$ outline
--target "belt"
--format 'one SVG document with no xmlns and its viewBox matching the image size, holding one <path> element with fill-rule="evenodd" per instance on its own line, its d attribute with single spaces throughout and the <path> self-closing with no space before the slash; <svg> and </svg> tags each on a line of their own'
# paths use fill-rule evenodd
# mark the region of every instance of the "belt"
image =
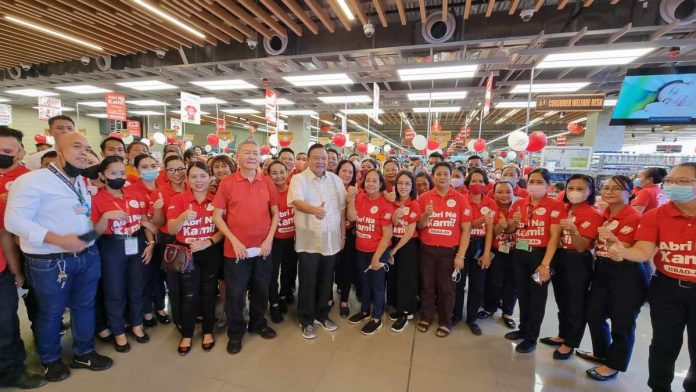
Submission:
<svg viewBox="0 0 696 392">
<path fill-rule="evenodd" d="M 81 251 L 76 253 L 64 252 L 59 253 L 39 254 L 31 254 L 25 253 L 26 257 L 34 259 L 44 259 L 42 260 L 51 259 L 63 259 L 69 257 L 74 257 L 81 256 L 89 250 L 89 246 L 87 248 Z"/>
<path fill-rule="evenodd" d="M 696 282 L 691 281 L 681 280 L 668 276 L 665 274 L 657 270 L 656 275 L 667 279 L 672 282 L 677 284 L 677 286 L 681 288 L 692 289 L 696 289 Z"/>
<path fill-rule="evenodd" d="M 133 238 L 138 238 L 142 237 L 143 233 L 143 232 L 139 230 L 131 235 L 127 235 L 107 234 L 103 234 L 99 237 L 100 239 L 113 240 L 125 240 Z"/>
</svg>

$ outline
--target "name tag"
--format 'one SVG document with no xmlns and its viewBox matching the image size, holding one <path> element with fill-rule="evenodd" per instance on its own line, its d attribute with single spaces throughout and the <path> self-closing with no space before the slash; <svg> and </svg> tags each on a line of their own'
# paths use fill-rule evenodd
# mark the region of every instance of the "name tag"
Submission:
<svg viewBox="0 0 696 392">
<path fill-rule="evenodd" d="M 510 250 L 510 246 L 507 244 L 505 244 L 501 243 L 498 250 L 502 253 L 509 254 Z"/>
<path fill-rule="evenodd" d="M 138 239 L 134 237 L 135 238 L 129 238 L 124 241 L 125 250 L 125 254 L 128 255 L 133 255 L 138 254 Z"/>
<path fill-rule="evenodd" d="M 89 215 L 89 207 L 85 204 L 76 204 L 74 208 L 76 215 Z"/>
<path fill-rule="evenodd" d="M 516 245 L 516 249 L 521 250 L 527 251 L 528 253 L 531 249 L 530 248 L 529 241 L 527 240 L 517 240 Z"/>
</svg>

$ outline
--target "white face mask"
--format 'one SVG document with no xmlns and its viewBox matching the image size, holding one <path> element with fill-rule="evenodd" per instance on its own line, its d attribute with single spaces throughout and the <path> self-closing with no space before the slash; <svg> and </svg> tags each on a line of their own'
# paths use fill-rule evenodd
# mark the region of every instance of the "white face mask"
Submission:
<svg viewBox="0 0 696 392">
<path fill-rule="evenodd" d="M 451 185 L 455 188 L 459 188 L 463 186 L 464 184 L 464 178 L 452 178 L 451 181 Z"/>
<path fill-rule="evenodd" d="M 546 195 L 547 191 L 547 187 L 545 185 L 537 184 L 531 184 L 533 185 L 528 185 L 527 190 L 530 195 L 531 196 L 535 198 L 540 198 Z"/>
<path fill-rule="evenodd" d="M 584 193 L 579 191 L 569 191 L 571 192 L 566 192 L 566 195 L 571 204 L 579 204 L 585 201 L 586 197 Z"/>
</svg>

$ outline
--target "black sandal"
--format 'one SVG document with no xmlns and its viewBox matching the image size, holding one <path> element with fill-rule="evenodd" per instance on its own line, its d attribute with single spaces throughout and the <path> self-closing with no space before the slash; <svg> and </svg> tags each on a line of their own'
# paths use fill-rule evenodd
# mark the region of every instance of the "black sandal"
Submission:
<svg viewBox="0 0 696 392">
<path fill-rule="evenodd" d="M 443 326 L 440 326 L 436 331 L 436 336 L 442 338 L 446 337 L 451 333 L 451 329 L 447 327 Z"/>
</svg>

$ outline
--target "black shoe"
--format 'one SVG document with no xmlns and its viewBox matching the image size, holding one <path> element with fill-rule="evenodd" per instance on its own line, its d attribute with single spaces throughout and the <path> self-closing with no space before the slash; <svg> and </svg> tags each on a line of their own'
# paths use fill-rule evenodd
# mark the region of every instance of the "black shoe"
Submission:
<svg viewBox="0 0 696 392">
<path fill-rule="evenodd" d="M 349 323 L 354 324 L 360 323 L 362 321 L 370 317 L 369 313 L 358 312 L 349 318 Z"/>
<path fill-rule="evenodd" d="M 558 360 L 565 360 L 569 359 L 572 355 L 574 351 L 575 350 L 571 348 L 571 350 L 565 354 L 558 351 L 558 349 L 554 350 L 553 355 L 553 359 Z"/>
<path fill-rule="evenodd" d="M 267 326 L 263 328 L 258 330 L 250 331 L 251 332 L 257 334 L 263 338 L 264 339 L 271 339 L 275 338 L 277 334 L 276 333 L 271 327 Z"/>
<path fill-rule="evenodd" d="M 546 345 L 554 347 L 559 347 L 564 343 L 562 342 L 553 341 L 551 337 L 546 337 L 544 338 L 539 339 L 539 343 L 540 342 Z"/>
<path fill-rule="evenodd" d="M 490 317 L 494 314 L 493 312 L 489 312 L 485 310 L 478 311 L 477 318 L 482 320 Z"/>
<path fill-rule="evenodd" d="M 232 340 L 228 341 L 227 348 L 226 348 L 228 353 L 231 354 L 238 354 L 242 349 L 242 343 L 241 339 L 239 340 Z"/>
<path fill-rule="evenodd" d="M 0 383 L 0 387 L 14 388 L 25 389 L 34 389 L 39 388 L 47 384 L 48 381 L 42 376 L 26 372 L 24 372 L 11 381 L 6 383 Z"/>
<path fill-rule="evenodd" d="M 460 315 L 453 315 L 452 320 L 452 326 L 454 326 L 458 324 L 462 319 L 462 316 Z"/>
<path fill-rule="evenodd" d="M 157 319 L 153 317 L 152 319 L 143 319 L 143 321 L 142 323 L 144 327 L 151 328 L 156 326 L 157 324 Z"/>
<path fill-rule="evenodd" d="M 382 324 L 381 320 L 371 319 L 370 320 L 361 330 L 361 333 L 367 336 L 373 335 L 377 331 L 382 328 Z"/>
<path fill-rule="evenodd" d="M 213 342 L 207 343 L 201 343 L 202 348 L 205 352 L 209 352 L 210 351 L 214 348 L 215 344 L 215 340 L 211 341 Z"/>
<path fill-rule="evenodd" d="M 43 364 L 44 374 L 47 381 L 52 382 L 58 382 L 67 379 L 70 375 L 70 369 L 60 360 L 58 360 L 47 364 Z"/>
<path fill-rule="evenodd" d="M 588 369 L 586 372 L 587 375 L 594 380 L 599 381 L 606 381 L 615 378 L 618 374 L 620 372 L 616 371 L 614 374 L 606 376 L 601 374 L 597 372 L 596 367 L 594 368 Z"/>
<path fill-rule="evenodd" d="M 536 344 L 534 340 L 525 339 L 520 343 L 516 346 L 515 350 L 519 353 L 529 353 L 535 350 Z"/>
<path fill-rule="evenodd" d="M 84 368 L 94 371 L 101 371 L 106 370 L 112 367 L 113 363 L 112 359 L 108 357 L 99 354 L 95 352 L 93 352 L 80 356 L 74 356 L 72 361 L 70 367 L 75 369 Z"/>
<path fill-rule="evenodd" d="M 106 343 L 110 343 L 114 341 L 114 336 L 112 333 L 105 337 L 103 337 L 98 334 L 96 336 L 97 339 L 102 342 Z"/>
<path fill-rule="evenodd" d="M 516 330 L 508 333 L 504 335 L 505 338 L 509 340 L 517 340 L 524 339 L 524 335 L 520 330 Z"/>
<path fill-rule="evenodd" d="M 150 336 L 146 333 L 144 331 L 142 336 L 138 336 L 134 334 L 131 330 L 131 333 L 135 338 L 137 342 L 142 344 L 147 343 L 150 341 Z"/>
<path fill-rule="evenodd" d="M 164 325 L 167 325 L 171 323 L 171 319 L 169 315 L 168 314 L 162 315 L 158 313 L 160 312 L 156 312 L 155 315 L 158 322 Z"/>
<path fill-rule="evenodd" d="M 341 319 L 342 318 L 347 318 L 350 314 L 350 310 L 349 306 L 345 305 L 340 305 L 339 310 Z"/>
<path fill-rule="evenodd" d="M 114 340 L 113 344 L 116 351 L 120 353 L 126 353 L 130 351 L 131 347 L 129 343 L 127 341 L 125 345 L 120 345 Z"/>
<path fill-rule="evenodd" d="M 503 317 L 502 320 L 505 325 L 510 329 L 515 329 L 516 327 L 516 323 L 513 318 Z"/>
<path fill-rule="evenodd" d="M 392 325 L 391 330 L 395 332 L 401 332 L 404 330 L 408 323 L 408 317 L 404 314 L 401 315 L 401 316 L 397 318 L 395 322 Z"/>
<path fill-rule="evenodd" d="M 284 299 L 280 299 L 279 302 L 278 307 L 280 311 L 282 314 L 286 314 L 288 310 L 288 307 Z"/>
<path fill-rule="evenodd" d="M 282 313 L 282 312 L 279 305 L 275 305 L 277 306 L 271 306 L 270 309 L 270 317 L 272 322 L 278 324 L 283 322 L 284 320 Z"/>
<path fill-rule="evenodd" d="M 467 323 L 469 327 L 469 328 L 474 335 L 479 336 L 482 334 L 482 330 L 481 329 L 476 323 Z"/>
<path fill-rule="evenodd" d="M 583 359 L 593 362 L 604 364 L 606 360 L 606 358 L 600 358 L 595 356 L 591 353 L 589 352 L 580 350 L 576 350 L 575 353 L 577 356 Z"/>
<path fill-rule="evenodd" d="M 393 313 L 389 313 L 388 317 L 391 321 L 395 321 L 400 317 L 400 313 L 398 312 L 391 312 Z"/>
</svg>

